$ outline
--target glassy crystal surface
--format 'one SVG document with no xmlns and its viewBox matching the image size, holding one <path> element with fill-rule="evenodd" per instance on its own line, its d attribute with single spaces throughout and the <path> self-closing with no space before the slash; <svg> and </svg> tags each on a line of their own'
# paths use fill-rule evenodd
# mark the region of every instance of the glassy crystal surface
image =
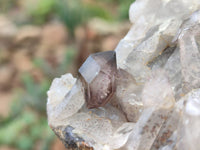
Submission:
<svg viewBox="0 0 200 150">
<path fill-rule="evenodd" d="M 85 149 L 104 150 L 200 150 L 200 101 L 200 31 L 200 5 L 199 0 L 136 0 L 131 6 L 129 12 L 130 20 L 133 24 L 130 30 L 127 34 L 119 43 L 114 51 L 91 54 L 79 70 L 80 75 L 75 79 L 71 74 L 67 74 L 55 79 L 54 80 L 48 93 L 47 111 L 49 125 L 63 142 L 67 148 L 85 150 Z"/>
</svg>

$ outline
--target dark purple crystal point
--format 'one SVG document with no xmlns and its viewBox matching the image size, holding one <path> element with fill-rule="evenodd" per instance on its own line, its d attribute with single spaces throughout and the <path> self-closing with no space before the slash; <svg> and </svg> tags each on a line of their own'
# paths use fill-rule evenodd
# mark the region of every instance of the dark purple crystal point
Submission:
<svg viewBox="0 0 200 150">
<path fill-rule="evenodd" d="M 116 56 L 115 51 L 108 51 L 106 52 L 101 52 L 93 54 L 90 55 L 80 68 L 79 71 L 81 75 L 81 79 L 83 83 L 85 90 L 85 96 L 88 108 L 95 108 L 103 106 L 110 100 L 116 88 L 115 81 L 116 73 L 117 75 Z"/>
</svg>

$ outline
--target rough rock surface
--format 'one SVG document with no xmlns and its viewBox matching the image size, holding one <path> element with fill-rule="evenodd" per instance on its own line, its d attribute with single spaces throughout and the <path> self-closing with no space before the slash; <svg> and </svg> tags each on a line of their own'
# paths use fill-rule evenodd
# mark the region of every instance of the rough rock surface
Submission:
<svg viewBox="0 0 200 150">
<path fill-rule="evenodd" d="M 200 150 L 200 49 L 200 9 L 200 5 L 199 0 L 137 0 L 130 6 L 130 20 L 133 24 L 127 35 L 121 40 L 116 49 L 118 73 L 116 92 L 111 101 L 104 106 L 92 109 L 86 107 L 84 88 L 80 79 L 73 78 L 71 74 L 64 75 L 54 80 L 48 93 L 47 111 L 49 124 L 54 131 L 64 143 L 67 148 L 76 149 L 113 150 L 188 150 Z"/>
</svg>

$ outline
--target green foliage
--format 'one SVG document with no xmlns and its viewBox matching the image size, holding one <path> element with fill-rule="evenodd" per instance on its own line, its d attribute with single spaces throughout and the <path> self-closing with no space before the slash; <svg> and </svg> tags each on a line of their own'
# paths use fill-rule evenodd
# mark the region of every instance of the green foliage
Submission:
<svg viewBox="0 0 200 150">
<path fill-rule="evenodd" d="M 43 24 L 53 17 L 58 17 L 67 26 L 72 37 L 73 37 L 75 28 L 80 25 L 83 24 L 93 17 L 97 17 L 111 21 L 113 20 L 124 19 L 128 19 L 128 12 L 130 4 L 135 0 L 100 0 L 96 3 L 86 3 L 82 1 L 84 0 L 42 0 L 36 2 L 34 7 L 31 7 L 28 13 L 30 15 L 31 19 L 32 22 L 38 24 Z M 111 10 L 105 9 L 102 4 L 101 6 L 99 3 L 106 5 L 110 5 L 110 7 L 115 6 L 119 7 L 118 8 L 117 14 L 113 14 L 112 9 Z"/>
<path fill-rule="evenodd" d="M 90 19 L 94 17 L 99 17 L 103 19 L 110 20 L 119 19 L 128 19 L 128 13 L 129 7 L 132 2 L 134 2 L 134 0 L 98 0 L 98 3 L 86 3 L 82 0 L 39 0 L 35 2 L 34 6 L 30 6 L 30 8 L 27 13 L 30 17 L 30 21 L 33 23 L 38 24 L 44 24 L 50 19 L 55 16 L 59 17 L 63 22 L 69 29 L 70 34 L 73 36 L 75 28 L 79 25 L 80 25 L 86 22 Z M 3 10 L 8 10 L 16 5 L 16 1 L 14 0 L 4 0 L 2 1 L 0 0 L 0 9 Z M 110 5 L 110 7 L 115 6 L 115 4 L 118 8 L 118 10 L 117 14 L 112 14 L 112 9 L 108 10 L 106 9 L 101 5 L 98 4 L 100 3 L 106 5 Z"/>
<path fill-rule="evenodd" d="M 89 4 L 84 6 L 85 12 L 85 14 L 86 22 L 88 18 L 98 17 L 109 21 L 109 20 L 113 20 L 113 18 L 110 13 L 109 11 L 104 8 L 97 5 L 91 4 Z"/>
<path fill-rule="evenodd" d="M 107 11 L 103 8 L 97 5 L 84 3 L 80 0 L 71 1 L 67 0 L 58 0 L 57 3 L 56 7 L 56 11 L 61 20 L 65 23 L 68 28 L 72 36 L 74 33 L 74 29 L 79 25 L 86 22 L 89 19 L 93 17 L 99 17 L 105 19 L 112 19 L 111 15 L 110 15 L 109 11 Z"/>
<path fill-rule="evenodd" d="M 34 144 L 30 136 L 26 134 L 25 134 L 21 136 L 20 136 L 18 140 L 17 146 L 20 150 L 24 150 L 31 149 L 32 148 Z"/>
<path fill-rule="evenodd" d="M 46 111 L 46 101 L 47 97 L 46 96 L 46 92 L 49 88 L 50 84 L 50 81 L 44 80 L 40 83 L 38 83 L 34 82 L 33 78 L 28 74 L 24 74 L 22 77 L 22 81 L 24 85 L 26 90 L 22 97 L 21 95 L 19 98 L 24 104 L 25 105 L 27 105 L 36 110 L 42 112 L 40 113 L 45 113 Z"/>
<path fill-rule="evenodd" d="M 50 148 L 48 147 L 54 138 L 55 137 L 53 133 L 48 126 L 46 119 L 32 112 L 26 111 L 25 112 L 9 122 L 1 127 L 0 130 L 0 145 L 2 144 L 11 145 L 16 147 L 21 150 L 25 150 L 29 149 L 29 150 L 33 149 L 36 143 L 39 139 L 42 145 L 42 146 L 41 150 L 46 150 Z"/>
<path fill-rule="evenodd" d="M 71 34 L 73 34 L 73 32 L 76 26 L 77 26 L 83 22 L 84 10 L 82 7 L 82 4 L 80 0 L 75 0 L 71 1 L 67 0 L 58 0 L 56 4 L 56 12 L 57 14 L 60 18 L 65 24 L 68 28 Z"/>
<path fill-rule="evenodd" d="M 38 0 L 40 1 L 36 2 L 36 6 L 31 9 L 29 13 L 30 13 L 31 16 L 34 23 L 38 24 L 42 24 L 46 22 L 48 18 L 52 13 L 54 10 L 55 4 L 55 0 Z"/>
<path fill-rule="evenodd" d="M 74 29 L 79 25 L 84 23 L 89 19 L 93 17 L 98 17 L 106 19 L 112 19 L 110 12 L 106 10 L 98 5 L 84 3 L 80 0 L 42 0 L 42 1 L 37 2 L 35 7 L 30 10 L 30 16 L 31 16 L 34 23 L 39 24 L 45 23 L 48 19 L 50 17 L 53 15 L 57 15 L 63 22 L 68 28 L 72 36 L 74 33 Z"/>
<path fill-rule="evenodd" d="M 66 73 L 68 69 L 69 69 L 76 54 L 76 51 L 72 48 L 67 48 L 65 56 L 61 64 L 57 67 L 56 67 L 56 71 L 46 62 L 43 60 L 39 60 L 35 61 L 35 65 L 40 68 L 46 68 L 48 64 L 49 68 L 48 67 L 47 71 L 52 72 L 52 78 L 51 78 L 47 72 L 46 77 L 43 81 L 38 83 L 34 79 L 29 73 L 23 74 L 21 79 L 24 86 L 24 90 L 17 90 L 17 94 L 15 99 L 11 107 L 11 112 L 8 118 L 0 121 L 0 145 L 10 145 L 15 147 L 21 150 L 33 149 L 37 142 L 39 141 L 41 146 L 41 150 L 49 150 L 52 142 L 54 140 L 55 136 L 53 132 L 49 127 L 47 122 L 46 115 L 46 100 L 47 98 L 46 93 L 50 86 L 51 79 L 57 76 L 56 72 L 57 70 L 59 75 Z"/>
<path fill-rule="evenodd" d="M 129 9 L 130 5 L 136 0 L 98 0 L 99 2 L 106 3 L 111 6 L 115 6 L 116 4 L 117 8 L 117 13 L 115 17 L 117 17 L 114 19 L 119 20 L 124 20 L 128 19 L 129 15 Z"/>
<path fill-rule="evenodd" d="M 12 121 L 7 124 L 6 124 L 2 127 L 0 129 L 0 144 L 7 144 L 11 145 L 12 144 L 16 144 L 16 140 L 18 139 L 18 135 L 20 135 L 25 128 L 26 130 L 26 126 L 30 126 L 34 121 L 36 119 L 34 114 L 30 113 L 25 113 L 20 116 L 16 118 Z"/>
</svg>

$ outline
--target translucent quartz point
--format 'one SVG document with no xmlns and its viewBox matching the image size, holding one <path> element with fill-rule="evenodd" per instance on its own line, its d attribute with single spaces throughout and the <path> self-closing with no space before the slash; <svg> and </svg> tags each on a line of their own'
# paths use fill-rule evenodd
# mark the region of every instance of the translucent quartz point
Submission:
<svg viewBox="0 0 200 150">
<path fill-rule="evenodd" d="M 179 40 L 180 46 L 181 57 L 182 71 L 184 83 L 184 89 L 186 92 L 189 91 L 194 88 L 199 88 L 200 86 L 200 55 L 198 42 L 200 42 L 200 26 L 198 28 L 194 29 L 193 33 L 189 32 L 186 34 Z M 198 33 L 199 35 L 195 35 L 194 33 Z"/>
<path fill-rule="evenodd" d="M 115 78 L 117 70 L 116 61 L 116 56 L 115 51 L 108 51 L 106 52 L 102 52 L 93 54 L 88 57 L 88 58 L 81 67 L 80 66 L 79 72 L 81 76 L 81 79 L 85 88 L 85 96 L 88 108 L 96 108 L 102 106 L 104 106 L 111 98 L 116 88 L 115 83 Z"/>
<path fill-rule="evenodd" d="M 183 90 L 185 94 L 194 88 L 200 88 L 200 27 L 199 23 L 200 11 L 197 11 L 192 15 L 188 21 L 184 21 L 186 22 L 181 26 L 183 26 L 180 32 L 179 38 L 178 39 L 180 47 L 180 58 L 182 67 L 183 81 Z"/>
<path fill-rule="evenodd" d="M 53 126 L 53 127 L 61 125 L 69 119 L 67 118 L 78 112 L 84 104 L 85 103 L 84 98 L 84 94 L 82 88 L 83 88 L 81 82 L 75 78 L 70 74 L 66 74 L 62 76 L 60 77 L 62 78 L 57 78 L 53 81 L 49 91 L 48 92 L 48 100 L 47 105 L 48 121 L 49 125 Z"/>
<path fill-rule="evenodd" d="M 177 100 L 181 97 L 182 89 L 182 76 L 181 69 L 180 54 L 178 46 L 174 51 L 172 55 L 169 58 L 164 67 L 166 73 L 169 80 L 171 86 L 174 92 L 176 100 Z"/>
<path fill-rule="evenodd" d="M 141 100 L 141 94 L 143 87 L 143 85 L 138 85 L 133 77 L 129 73 L 122 69 L 118 69 L 118 72 L 116 80 L 117 85 L 116 92 L 116 98 L 117 102 L 116 102 L 120 107 L 124 113 L 125 113 L 128 120 L 128 121 L 135 122 L 139 119 L 139 115 L 140 116 L 143 109 L 143 104 Z M 112 104 L 113 102 L 115 100 L 112 100 Z"/>
</svg>

